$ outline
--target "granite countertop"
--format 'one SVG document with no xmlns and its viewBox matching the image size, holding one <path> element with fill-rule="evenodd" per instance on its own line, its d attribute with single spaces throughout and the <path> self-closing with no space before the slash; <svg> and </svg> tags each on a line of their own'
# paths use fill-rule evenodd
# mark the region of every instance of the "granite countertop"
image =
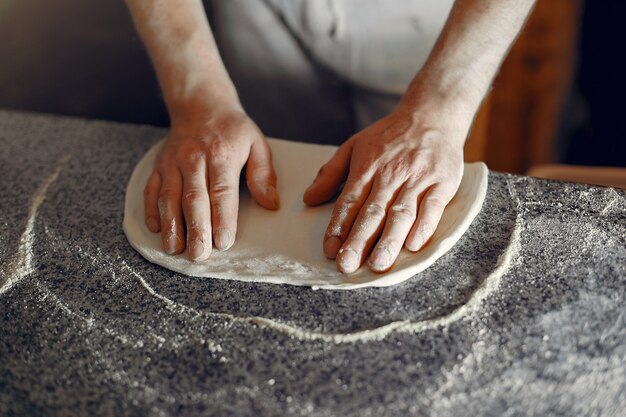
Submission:
<svg viewBox="0 0 626 417">
<path fill-rule="evenodd" d="M 0 416 L 179 416 L 519 416 L 625 416 L 626 404 L 626 192 L 613 189 L 553 182 L 490 172 L 488 193 L 482 211 L 457 245 L 426 271 L 399 286 L 348 291 L 314 291 L 308 288 L 187 277 L 148 263 L 131 248 L 122 230 L 125 185 L 137 161 L 166 131 L 151 127 L 0 111 Z M 377 340 L 341 338 L 398 321 L 406 322 Z M 300 329 L 300 336 L 286 329 Z"/>
</svg>

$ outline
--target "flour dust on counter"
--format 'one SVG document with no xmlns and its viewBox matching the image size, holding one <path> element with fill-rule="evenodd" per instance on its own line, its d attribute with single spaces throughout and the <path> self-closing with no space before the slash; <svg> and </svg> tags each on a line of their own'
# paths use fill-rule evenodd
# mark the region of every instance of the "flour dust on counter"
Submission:
<svg viewBox="0 0 626 417">
<path fill-rule="evenodd" d="M 467 318 L 473 313 L 477 312 L 486 298 L 498 289 L 501 279 L 516 260 L 520 247 L 521 220 L 519 218 L 513 231 L 509 245 L 499 258 L 496 268 L 483 280 L 478 288 L 471 294 L 466 302 L 449 313 L 439 317 L 421 320 L 409 320 L 393 321 L 381 326 L 348 333 L 328 333 L 311 330 L 296 325 L 265 317 L 253 316 L 238 316 L 230 314 L 210 312 L 201 312 L 187 306 L 179 304 L 155 291 L 145 279 L 122 261 L 122 265 L 133 276 L 138 279 L 142 286 L 154 297 L 165 303 L 167 307 L 175 311 L 190 311 L 198 316 L 206 315 L 244 324 L 250 324 L 284 334 L 292 338 L 303 341 L 320 341 L 339 344 L 346 343 L 379 341 L 394 333 L 417 333 L 447 326 L 461 319 Z"/>
<path fill-rule="evenodd" d="M 483 206 L 488 182 L 488 171 L 483 163 L 465 164 L 463 180 L 455 196 L 445 210 L 439 225 L 429 243 L 416 254 L 403 249 L 391 270 L 385 273 L 375 273 L 364 267 L 351 274 L 341 274 L 334 263 L 323 255 L 322 239 L 333 208 L 332 203 L 317 207 L 306 207 L 302 201 L 302 194 L 315 176 L 318 169 L 335 153 L 336 147 L 298 143 L 274 139 L 269 139 L 278 180 L 278 189 L 282 202 L 280 210 L 270 211 L 261 208 L 243 189 L 239 209 L 237 240 L 232 248 L 225 252 L 214 251 L 207 261 L 197 262 L 189 260 L 186 252 L 173 256 L 164 252 L 159 234 L 150 232 L 144 221 L 143 189 L 154 167 L 155 161 L 162 143 L 154 145 L 136 166 L 127 187 L 123 228 L 131 245 L 148 260 L 164 267 L 190 276 L 305 286 L 324 289 L 353 289 L 372 286 L 381 287 L 398 284 L 426 269 L 452 248 L 467 230 Z"/>
<path fill-rule="evenodd" d="M 2 276 L 0 276 L 0 294 L 7 291 L 9 288 L 20 280 L 33 272 L 32 249 L 34 242 L 34 230 L 38 209 L 44 201 L 49 187 L 55 182 L 71 156 L 68 154 L 62 158 L 51 173 L 44 179 L 38 188 L 31 197 L 30 205 L 28 211 L 28 215 L 25 228 L 19 240 L 18 246 L 13 254 L 11 261 L 7 265 L 3 265 L 0 269 Z"/>
</svg>

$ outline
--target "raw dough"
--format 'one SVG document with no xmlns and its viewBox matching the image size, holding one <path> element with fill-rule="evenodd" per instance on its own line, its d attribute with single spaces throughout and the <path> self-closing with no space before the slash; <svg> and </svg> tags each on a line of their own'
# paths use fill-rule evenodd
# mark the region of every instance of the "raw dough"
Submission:
<svg viewBox="0 0 626 417">
<path fill-rule="evenodd" d="M 338 272 L 334 261 L 323 256 L 322 239 L 333 208 L 332 202 L 321 207 L 309 208 L 302 203 L 302 194 L 313 179 L 321 165 L 327 161 L 337 149 L 333 146 L 305 144 L 269 138 L 278 179 L 278 188 L 281 198 L 281 208 L 277 211 L 267 211 L 253 201 L 246 190 L 242 187 L 236 244 L 230 250 L 223 252 L 215 250 L 207 261 L 195 262 L 188 260 L 186 252 L 176 256 L 168 255 L 163 251 L 160 234 L 151 233 L 145 225 L 143 207 L 143 189 L 152 171 L 161 143 L 154 145 L 136 166 L 128 184 L 125 203 L 124 230 L 131 245 L 148 260 L 169 269 L 191 276 L 309 286 L 327 289 L 351 289 L 370 286 L 389 286 L 405 281 L 428 267 L 451 248 L 460 238 L 480 211 L 486 194 L 488 171 L 484 163 L 466 164 L 462 181 L 457 193 L 444 212 L 442 219 L 430 243 L 416 254 L 403 250 L 391 271 L 383 274 L 374 273 L 363 267 L 354 273 L 346 275 Z"/>
</svg>

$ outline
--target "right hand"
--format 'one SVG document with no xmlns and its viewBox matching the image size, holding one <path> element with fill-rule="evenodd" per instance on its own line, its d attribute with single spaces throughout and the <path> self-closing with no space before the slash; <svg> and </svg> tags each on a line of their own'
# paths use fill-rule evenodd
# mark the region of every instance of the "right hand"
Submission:
<svg viewBox="0 0 626 417">
<path fill-rule="evenodd" d="M 146 226 L 154 233 L 161 232 L 162 241 L 165 252 L 172 255 L 182 253 L 187 246 L 189 259 L 200 261 L 208 258 L 214 245 L 219 250 L 227 250 L 235 242 L 239 196 L 239 181 L 242 168 L 246 165 L 246 182 L 252 196 L 262 207 L 273 210 L 279 208 L 279 198 L 276 188 L 276 175 L 272 165 L 270 149 L 260 129 L 239 107 L 214 111 L 189 112 L 183 120 L 173 120 L 171 129 L 157 158 L 154 169 L 144 190 L 144 205 Z"/>
</svg>

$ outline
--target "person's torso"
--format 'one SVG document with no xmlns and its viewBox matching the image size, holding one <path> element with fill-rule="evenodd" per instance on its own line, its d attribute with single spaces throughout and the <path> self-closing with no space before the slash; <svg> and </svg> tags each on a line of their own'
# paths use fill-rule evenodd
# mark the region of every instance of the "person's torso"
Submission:
<svg viewBox="0 0 626 417">
<path fill-rule="evenodd" d="M 419 69 L 425 62 L 446 21 L 454 0 L 262 0 L 271 5 L 283 18 L 289 28 L 314 58 L 346 79 L 363 87 L 382 92 L 401 94 Z"/>
</svg>

